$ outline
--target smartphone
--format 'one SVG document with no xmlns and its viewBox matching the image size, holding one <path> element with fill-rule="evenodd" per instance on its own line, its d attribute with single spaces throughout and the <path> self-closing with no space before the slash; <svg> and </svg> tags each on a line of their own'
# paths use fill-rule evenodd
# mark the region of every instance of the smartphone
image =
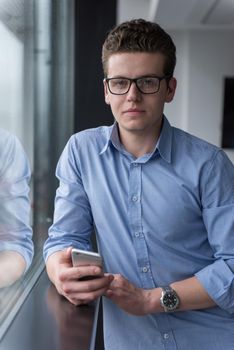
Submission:
<svg viewBox="0 0 234 350">
<path fill-rule="evenodd" d="M 81 266 L 94 265 L 102 267 L 102 257 L 98 253 L 82 250 L 73 248 L 72 251 L 72 260 L 73 266 Z"/>
<path fill-rule="evenodd" d="M 73 248 L 71 253 L 72 255 L 72 260 L 73 266 L 84 266 L 91 265 L 100 266 L 102 269 L 102 257 L 98 253 L 82 250 Z M 85 276 L 81 278 L 78 280 L 83 281 L 95 279 L 101 277 L 99 276 Z"/>
</svg>

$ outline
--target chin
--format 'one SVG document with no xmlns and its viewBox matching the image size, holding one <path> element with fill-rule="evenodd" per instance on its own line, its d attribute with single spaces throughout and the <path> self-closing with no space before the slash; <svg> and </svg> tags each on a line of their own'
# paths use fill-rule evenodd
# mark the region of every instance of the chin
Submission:
<svg viewBox="0 0 234 350">
<path fill-rule="evenodd" d="M 129 122 L 131 123 L 127 123 L 122 126 L 126 129 L 128 129 L 134 131 L 134 130 L 139 131 L 147 129 L 147 125 L 144 124 L 139 122 Z"/>
<path fill-rule="evenodd" d="M 142 127 L 123 127 L 125 128 L 121 128 L 128 132 L 137 133 L 142 132 L 147 129 L 144 128 Z"/>
<path fill-rule="evenodd" d="M 127 129 L 140 129 L 145 128 L 145 123 L 141 122 L 143 121 L 138 119 L 138 120 L 134 119 L 136 120 L 132 120 L 121 122 L 119 123 L 120 127 Z"/>
</svg>

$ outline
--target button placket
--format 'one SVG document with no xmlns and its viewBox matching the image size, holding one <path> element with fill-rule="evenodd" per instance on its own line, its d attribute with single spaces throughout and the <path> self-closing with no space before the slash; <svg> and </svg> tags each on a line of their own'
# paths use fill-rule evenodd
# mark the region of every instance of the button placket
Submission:
<svg viewBox="0 0 234 350">
<path fill-rule="evenodd" d="M 154 284 L 150 269 L 147 244 L 143 233 L 142 222 L 141 194 L 142 178 L 142 165 L 140 164 L 132 163 L 130 167 L 129 178 L 129 221 L 132 233 L 133 240 L 133 244 L 135 251 L 137 260 L 139 275 L 143 288 L 151 288 L 155 287 Z"/>
</svg>

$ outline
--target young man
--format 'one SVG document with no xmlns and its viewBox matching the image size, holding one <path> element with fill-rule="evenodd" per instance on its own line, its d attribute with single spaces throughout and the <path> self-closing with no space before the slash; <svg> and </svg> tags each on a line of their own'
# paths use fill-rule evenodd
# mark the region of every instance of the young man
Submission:
<svg viewBox="0 0 234 350">
<path fill-rule="evenodd" d="M 0 264 L 1 268 L 0 273 L 0 287 L 9 286 L 22 276 L 24 272 L 28 269 L 31 263 L 34 249 L 32 239 L 32 230 L 30 226 L 30 212 L 29 189 L 30 172 L 29 163 L 21 144 L 15 136 L 0 128 Z"/>
<path fill-rule="evenodd" d="M 115 121 L 114 125 L 84 131 L 73 136 L 68 143 L 58 164 L 57 173 L 60 183 L 56 198 L 54 223 L 50 229 L 49 237 L 45 245 L 45 256 L 49 276 L 59 292 L 76 305 L 87 303 L 104 294 L 104 334 L 105 348 L 109 350 L 164 349 L 195 350 L 234 349 L 234 167 L 222 150 L 171 126 L 163 114 L 164 104 L 172 101 L 176 90 L 176 81 L 173 75 L 176 60 L 175 47 L 169 35 L 157 24 L 138 19 L 119 25 L 110 32 L 103 46 L 104 88 L 106 103 L 110 105 Z M 99 250 L 104 259 L 105 274 L 96 266 L 71 267 L 71 246 L 87 250 L 91 249 L 90 238 L 94 226 Z M 78 281 L 87 274 L 101 277 L 87 281 Z"/>
</svg>

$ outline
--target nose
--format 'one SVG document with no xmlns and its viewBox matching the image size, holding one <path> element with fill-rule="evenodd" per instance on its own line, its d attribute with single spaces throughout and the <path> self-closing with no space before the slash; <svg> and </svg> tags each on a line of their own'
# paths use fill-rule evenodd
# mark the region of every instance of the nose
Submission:
<svg viewBox="0 0 234 350">
<path fill-rule="evenodd" d="M 137 87 L 135 82 L 133 81 L 127 94 L 127 99 L 130 101 L 137 101 L 141 100 L 142 96 L 142 95 L 138 88 Z"/>
</svg>

